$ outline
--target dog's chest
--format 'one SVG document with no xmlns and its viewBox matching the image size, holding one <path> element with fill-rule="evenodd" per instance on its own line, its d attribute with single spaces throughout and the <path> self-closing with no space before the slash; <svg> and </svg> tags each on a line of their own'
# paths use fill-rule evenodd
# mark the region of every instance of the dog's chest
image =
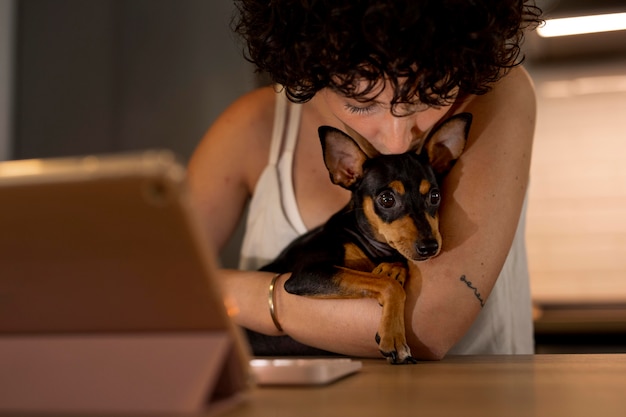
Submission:
<svg viewBox="0 0 626 417">
<path fill-rule="evenodd" d="M 365 254 L 363 250 L 357 245 L 351 242 L 344 244 L 344 257 L 343 262 L 345 267 L 351 269 L 370 272 L 374 269 L 376 265 Z"/>
</svg>

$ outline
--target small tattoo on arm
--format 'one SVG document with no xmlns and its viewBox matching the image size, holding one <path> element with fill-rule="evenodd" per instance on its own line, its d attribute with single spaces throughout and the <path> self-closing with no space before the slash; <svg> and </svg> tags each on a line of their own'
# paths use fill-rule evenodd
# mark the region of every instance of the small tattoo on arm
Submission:
<svg viewBox="0 0 626 417">
<path fill-rule="evenodd" d="M 462 275 L 459 280 L 463 282 L 467 285 L 467 287 L 473 290 L 474 294 L 480 303 L 481 307 L 484 307 L 485 303 L 480 293 L 479 293 L 477 288 L 473 286 L 472 282 L 467 280 L 466 276 Z"/>
</svg>

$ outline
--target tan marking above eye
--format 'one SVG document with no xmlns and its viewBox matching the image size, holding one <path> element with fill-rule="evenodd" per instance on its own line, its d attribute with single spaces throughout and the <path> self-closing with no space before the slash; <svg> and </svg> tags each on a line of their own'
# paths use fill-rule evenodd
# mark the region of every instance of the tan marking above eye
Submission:
<svg viewBox="0 0 626 417">
<path fill-rule="evenodd" d="M 404 185 L 401 181 L 396 181 L 398 180 L 391 182 L 389 185 L 390 188 L 394 190 L 400 195 L 404 195 L 406 191 Z"/>
<path fill-rule="evenodd" d="M 420 184 L 419 191 L 421 194 L 425 194 L 429 191 L 431 187 L 431 183 L 428 180 L 424 179 L 423 179 Z"/>
</svg>

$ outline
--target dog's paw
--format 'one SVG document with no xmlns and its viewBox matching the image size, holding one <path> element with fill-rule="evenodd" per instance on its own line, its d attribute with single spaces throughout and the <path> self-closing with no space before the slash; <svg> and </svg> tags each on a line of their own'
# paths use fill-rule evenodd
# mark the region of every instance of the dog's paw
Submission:
<svg viewBox="0 0 626 417">
<path fill-rule="evenodd" d="M 411 356 L 411 352 L 406 342 L 400 342 L 397 347 L 395 340 L 384 341 L 377 332 L 375 339 L 379 347 L 380 352 L 387 360 L 391 364 L 416 364 L 417 360 Z"/>
<path fill-rule="evenodd" d="M 372 272 L 373 274 L 385 276 L 393 279 L 399 282 L 403 287 L 406 280 L 408 272 L 407 267 L 403 263 L 397 262 L 390 263 L 384 262 L 378 265 Z"/>
</svg>

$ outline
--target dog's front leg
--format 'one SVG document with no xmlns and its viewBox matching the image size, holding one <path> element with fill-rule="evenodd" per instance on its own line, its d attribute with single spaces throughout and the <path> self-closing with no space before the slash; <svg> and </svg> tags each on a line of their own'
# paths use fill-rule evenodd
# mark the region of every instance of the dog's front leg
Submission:
<svg viewBox="0 0 626 417">
<path fill-rule="evenodd" d="M 404 309 L 406 295 L 400 281 L 382 274 L 377 275 L 370 272 L 357 271 L 341 267 L 334 267 L 332 274 L 326 275 L 325 279 L 320 279 L 321 275 L 320 271 L 301 271 L 291 276 L 286 282 L 284 287 L 289 293 L 317 298 L 375 298 L 382 307 L 382 315 L 376 338 L 380 350 L 390 363 L 397 364 L 415 363 L 406 340 L 404 322 Z"/>
<path fill-rule="evenodd" d="M 382 297 L 382 314 L 379 329 L 376 335 L 376 341 L 383 356 L 387 357 L 388 361 L 393 364 L 399 364 L 416 363 L 415 359 L 411 356 L 411 352 L 406 340 L 404 313 L 405 307 L 406 294 L 402 288 L 403 282 L 383 278 L 379 280 L 388 285 Z"/>
<path fill-rule="evenodd" d="M 376 266 L 372 271 L 373 274 L 385 276 L 394 279 L 400 283 L 400 285 L 404 287 L 408 273 L 408 266 L 401 262 L 383 262 Z"/>
<path fill-rule="evenodd" d="M 393 303 L 383 314 L 387 313 L 390 316 L 381 318 L 381 330 L 386 330 L 389 336 L 377 334 L 376 340 L 383 355 L 387 356 L 390 363 L 416 363 L 411 356 L 410 349 L 406 343 L 404 315 L 404 308 L 405 304 L 404 300 L 396 299 Z M 382 262 L 371 273 L 393 279 L 403 287 L 406 281 L 408 274 L 408 266 L 401 262 Z M 399 357 L 397 358 L 393 356 L 393 352 L 397 352 Z M 407 352 L 404 359 L 402 359 L 403 352 Z M 390 323 L 383 327 L 382 323 Z"/>
</svg>

